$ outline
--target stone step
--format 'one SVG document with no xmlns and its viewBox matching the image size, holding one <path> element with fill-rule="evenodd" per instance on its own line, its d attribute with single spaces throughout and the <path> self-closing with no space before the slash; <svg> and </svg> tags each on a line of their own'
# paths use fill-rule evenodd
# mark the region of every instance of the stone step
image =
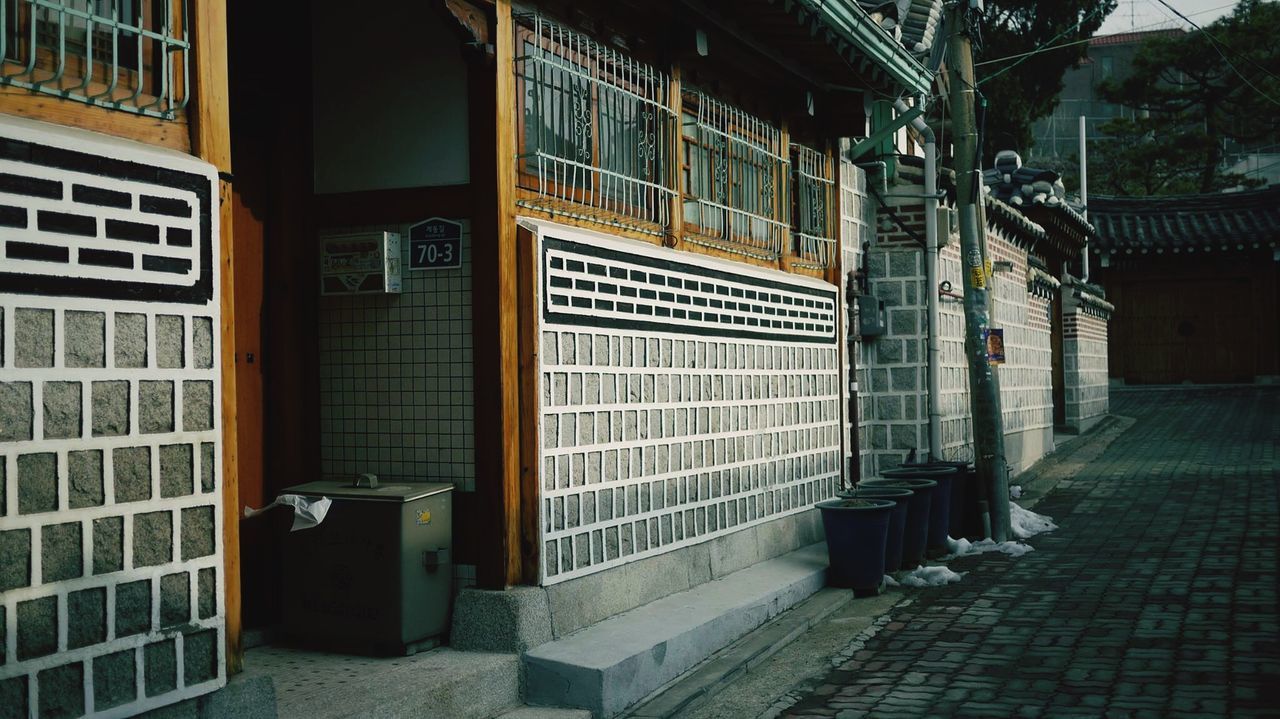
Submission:
<svg viewBox="0 0 1280 719">
<path fill-rule="evenodd" d="M 684 716 L 702 706 L 745 674 L 755 670 L 762 663 L 854 599 L 849 589 L 826 588 L 712 656 L 625 713 L 628 719 L 671 719 Z"/>
<path fill-rule="evenodd" d="M 526 701 L 532 705 L 577 707 L 590 710 L 594 716 L 606 719 L 622 712 L 718 651 L 820 590 L 825 584 L 827 561 L 825 545 L 820 543 L 769 560 L 611 618 L 563 638 L 534 648 L 524 655 L 527 688 Z"/>
<path fill-rule="evenodd" d="M 579 709 L 560 707 L 545 707 L 521 706 L 500 715 L 495 719 L 591 719 L 591 712 L 585 709 Z"/>
</svg>

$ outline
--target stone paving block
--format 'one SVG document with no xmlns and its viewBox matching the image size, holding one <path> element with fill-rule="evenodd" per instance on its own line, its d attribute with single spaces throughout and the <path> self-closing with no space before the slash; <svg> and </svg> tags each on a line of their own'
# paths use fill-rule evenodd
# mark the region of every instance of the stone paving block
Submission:
<svg viewBox="0 0 1280 719">
<path fill-rule="evenodd" d="M 56 381 L 42 383 L 42 394 L 44 417 L 43 437 L 47 439 L 61 439 L 81 437 L 82 406 L 82 383 Z"/>
<path fill-rule="evenodd" d="M 106 604 L 106 588 L 99 587 L 69 593 L 67 606 L 68 648 L 72 649 L 91 645 L 105 640 L 107 635 Z"/>
<path fill-rule="evenodd" d="M 144 687 L 145 695 L 149 697 L 166 693 L 174 690 L 177 685 L 177 673 L 176 642 L 175 638 L 149 644 L 144 647 Z"/>
<path fill-rule="evenodd" d="M 43 526 L 41 534 L 42 582 L 49 583 L 80 577 L 83 572 L 82 539 L 82 528 L 79 522 Z"/>
<path fill-rule="evenodd" d="M 68 452 L 68 500 L 70 508 L 74 509 L 86 507 L 101 506 L 104 502 L 103 452 L 96 450 L 73 450 Z"/>
<path fill-rule="evenodd" d="M 64 328 L 65 346 L 64 363 L 66 367 L 79 368 L 96 368 L 105 366 L 105 313 L 95 312 L 68 310 L 64 317 Z"/>
<path fill-rule="evenodd" d="M 85 712 L 83 684 L 84 680 L 84 665 L 80 661 L 40 671 L 37 676 L 39 712 L 39 717 L 79 717 Z"/>
<path fill-rule="evenodd" d="M 141 513 L 134 516 L 133 525 L 133 563 L 135 567 L 153 566 L 169 562 L 173 557 L 172 535 L 173 527 L 173 513 L 169 511 Z"/>
<path fill-rule="evenodd" d="M 93 685 L 95 709 L 103 710 L 128 703 L 136 699 L 136 651 L 131 649 L 97 657 L 93 660 Z"/>
<path fill-rule="evenodd" d="M 125 380 L 92 381 L 91 388 L 91 403 L 92 435 L 97 436 L 119 436 L 128 434 L 130 430 L 130 391 L 129 382 Z"/>
<path fill-rule="evenodd" d="M 116 609 L 115 623 L 116 637 L 123 637 L 148 631 L 151 627 L 151 580 L 142 580 L 118 585 L 116 589 L 115 609 Z"/>
<path fill-rule="evenodd" d="M 148 337 L 146 315 L 133 313 L 115 313 L 114 354 L 115 366 L 121 368 L 146 368 Z"/>
<path fill-rule="evenodd" d="M 119 517 L 106 517 L 94 520 L 93 525 L 93 574 L 98 575 L 123 570 L 123 519 Z"/>
<path fill-rule="evenodd" d="M 18 514 L 27 514 L 56 511 L 58 507 L 57 468 L 57 455 L 53 453 L 20 454 L 17 459 L 17 478 Z"/>
<path fill-rule="evenodd" d="M 1277 437 L 1273 408 L 1280 405 L 1280 387 L 1235 387 L 1112 393 L 1114 411 L 1137 420 L 1111 442 L 1097 459 L 1076 469 L 1036 506 L 1036 511 L 1054 517 L 1061 529 L 1030 541 L 1037 551 L 1015 560 L 1000 554 L 970 555 L 947 563 L 967 575 L 959 584 L 911 591 L 911 602 L 895 606 L 886 625 L 849 660 L 783 712 L 788 716 L 833 716 L 871 697 L 873 716 L 1269 716 L 1267 667 L 1280 672 L 1280 643 L 1276 643 L 1277 491 Z M 921 675 L 944 690 L 923 709 L 914 705 Z"/>
<path fill-rule="evenodd" d="M 54 333 L 54 311 L 48 309 L 20 308 L 15 309 L 14 326 L 14 366 L 21 368 L 43 368 L 52 367 L 54 363 L 55 342 Z"/>
<path fill-rule="evenodd" d="M 112 450 L 115 502 L 120 503 L 146 500 L 151 498 L 151 453 L 149 447 L 125 447 Z"/>
<path fill-rule="evenodd" d="M 57 650 L 58 642 L 58 620 L 57 597 L 49 596 L 17 603 L 16 617 L 17 621 L 16 652 L 18 659 L 27 659 L 51 654 Z"/>
</svg>

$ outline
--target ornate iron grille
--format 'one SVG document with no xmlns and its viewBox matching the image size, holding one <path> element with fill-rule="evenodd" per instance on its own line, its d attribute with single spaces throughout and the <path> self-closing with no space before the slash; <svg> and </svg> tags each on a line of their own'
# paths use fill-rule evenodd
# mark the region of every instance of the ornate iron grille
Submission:
<svg viewBox="0 0 1280 719">
<path fill-rule="evenodd" d="M 190 46 L 187 0 L 0 0 L 0 83 L 90 104 L 163 119 L 174 119 L 184 110 L 190 99 Z"/>
<path fill-rule="evenodd" d="M 517 15 L 516 54 L 519 147 L 518 170 L 520 186 L 535 191 L 539 199 L 520 198 L 519 204 L 556 213 L 609 221 L 609 215 L 638 220 L 633 227 L 658 234 L 670 223 L 670 202 L 674 194 L 668 164 L 676 116 L 668 105 L 669 76 L 538 14 Z"/>
<path fill-rule="evenodd" d="M 800 144 L 791 144 L 794 160 L 796 189 L 795 196 L 795 220 L 796 242 L 795 251 L 798 257 L 829 267 L 834 265 L 836 252 L 835 233 L 831 219 L 831 208 L 835 186 L 835 180 L 831 161 L 826 154 Z"/>
<path fill-rule="evenodd" d="M 683 94 L 686 110 L 683 121 L 685 148 L 684 220 L 689 231 L 716 239 L 740 244 L 778 254 L 782 252 L 789 236 L 788 158 L 781 130 L 761 120 L 698 91 L 688 91 Z"/>
</svg>

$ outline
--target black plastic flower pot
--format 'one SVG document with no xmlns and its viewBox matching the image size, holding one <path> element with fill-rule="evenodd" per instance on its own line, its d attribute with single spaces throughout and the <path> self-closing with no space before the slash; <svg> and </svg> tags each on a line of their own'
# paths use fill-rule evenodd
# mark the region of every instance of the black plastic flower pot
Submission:
<svg viewBox="0 0 1280 719">
<path fill-rule="evenodd" d="M 882 592 L 885 571 L 884 556 L 890 518 L 895 505 L 892 500 L 873 498 L 838 498 L 817 504 L 821 513 L 829 556 L 828 583 L 833 586 L 853 589 L 855 596 L 872 596 Z"/>
<path fill-rule="evenodd" d="M 934 480 L 921 478 L 869 478 L 861 481 L 859 486 L 892 487 L 912 489 L 913 495 L 909 498 L 903 538 L 903 554 L 900 569 L 909 570 L 917 567 L 923 562 L 928 536 L 930 511 L 933 491 L 937 484 Z"/>
<path fill-rule="evenodd" d="M 983 494 L 978 485 L 975 465 L 971 462 L 959 461 L 938 461 L 934 462 L 908 463 L 901 466 L 907 468 L 951 466 L 960 470 L 959 474 L 952 479 L 949 535 L 956 538 L 982 539 L 984 535 L 979 501 Z"/>
<path fill-rule="evenodd" d="M 881 476 L 895 478 L 924 478 L 936 481 L 937 485 L 932 494 L 928 535 L 926 546 L 926 554 L 931 558 L 945 555 L 948 551 L 947 542 L 951 529 L 951 497 L 953 488 L 960 476 L 961 468 L 949 463 L 932 463 L 928 465 L 905 466 L 897 469 L 883 471 Z"/>
<path fill-rule="evenodd" d="M 889 499 L 895 502 L 895 506 L 890 515 L 885 552 L 885 568 L 890 571 L 894 571 L 902 564 L 903 540 L 909 501 L 913 493 L 909 489 L 893 487 L 873 487 L 864 485 L 856 489 L 850 496 L 865 498 Z"/>
</svg>

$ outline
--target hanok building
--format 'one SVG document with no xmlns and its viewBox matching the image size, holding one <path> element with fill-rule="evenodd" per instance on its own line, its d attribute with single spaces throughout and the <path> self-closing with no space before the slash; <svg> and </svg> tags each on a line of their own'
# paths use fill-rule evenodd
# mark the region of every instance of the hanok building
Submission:
<svg viewBox="0 0 1280 719">
<path fill-rule="evenodd" d="M 864 177 L 837 157 L 838 138 L 868 136 L 867 109 L 893 120 L 875 98 L 929 94 L 931 77 L 920 58 L 933 48 L 941 2 L 915 0 L 874 18 L 856 2 L 742 2 L 729 11 L 700 2 L 574 4 L 487 2 L 396 3 L 369 14 L 335 2 L 3 0 L 0 136 L 0 714 L 22 716 L 128 715 L 182 701 L 204 713 L 234 712 L 220 688 L 241 666 L 244 638 L 288 619 L 281 517 L 240 518 L 297 483 L 369 473 L 395 488 L 432 481 L 453 487 L 453 543 L 412 559 L 455 587 L 453 645 L 524 652 L 531 700 L 586 706 L 610 716 L 823 583 L 814 502 L 833 496 L 848 462 L 841 227 L 866 230 Z M 606 642 L 605 670 L 568 663 L 563 638 L 610 617 L 789 552 L 790 582 L 744 598 L 748 623 L 689 624 L 697 618 L 673 613 L 643 648 Z M 468 682 L 495 690 L 458 712 L 483 716 L 519 700 L 516 667 L 500 677 L 470 675 Z M 347 581 L 336 563 L 332 590 L 346 592 L 345 611 L 368 613 L 372 588 Z M 597 677 L 561 692 L 560 677 Z M 395 550 L 368 539 L 368 558 Z"/>
<path fill-rule="evenodd" d="M 1098 240 L 1093 248 L 1094 279 L 1102 284 L 1117 307 L 1110 349 L 1110 377 L 1131 384 L 1274 382 L 1280 373 L 1280 330 L 1277 325 L 1280 254 L 1280 184 L 1263 189 L 1207 195 L 1138 198 L 1098 196 L 1090 198 L 1089 215 L 1098 228 Z"/>
</svg>

